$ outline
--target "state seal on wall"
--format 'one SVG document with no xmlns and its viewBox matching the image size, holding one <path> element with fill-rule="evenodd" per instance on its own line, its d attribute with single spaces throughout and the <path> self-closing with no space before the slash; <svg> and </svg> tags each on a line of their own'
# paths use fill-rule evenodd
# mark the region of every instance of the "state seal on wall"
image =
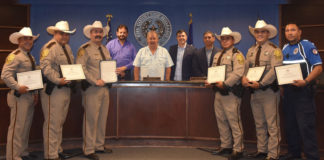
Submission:
<svg viewBox="0 0 324 160">
<path fill-rule="evenodd" d="M 159 37 L 159 46 L 163 46 L 167 43 L 170 38 L 172 33 L 172 29 L 170 20 L 163 14 L 161 12 L 155 11 L 148 11 L 150 12 L 146 12 L 139 16 L 134 25 L 134 34 L 136 39 L 139 44 L 143 46 L 147 46 L 146 37 L 147 33 L 151 30 L 152 30 L 156 31 Z"/>
</svg>

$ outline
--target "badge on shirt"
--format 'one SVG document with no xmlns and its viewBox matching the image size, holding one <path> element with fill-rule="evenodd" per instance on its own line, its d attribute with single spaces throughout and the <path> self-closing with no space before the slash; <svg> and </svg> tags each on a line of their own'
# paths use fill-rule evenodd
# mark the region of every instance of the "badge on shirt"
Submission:
<svg viewBox="0 0 324 160">
<path fill-rule="evenodd" d="M 278 47 L 274 52 L 275 59 L 277 60 L 281 60 L 282 56 L 282 53 L 280 49 Z"/>
<path fill-rule="evenodd" d="M 243 63 L 244 65 L 244 58 L 242 54 L 237 54 L 236 58 L 237 58 L 238 63 L 242 65 Z"/>
<path fill-rule="evenodd" d="M 49 53 L 49 49 L 48 48 L 44 48 L 46 49 L 43 49 L 40 56 L 40 60 L 42 60 L 46 57 L 47 57 Z"/>
<path fill-rule="evenodd" d="M 298 52 L 298 48 L 295 48 L 293 52 L 293 54 L 297 54 Z"/>
<path fill-rule="evenodd" d="M 83 48 L 80 48 L 77 54 L 78 57 L 82 57 L 84 55 L 85 51 Z"/>
<path fill-rule="evenodd" d="M 313 54 L 316 54 L 314 55 L 318 54 L 317 48 L 316 50 L 315 48 L 312 50 Z"/>
<path fill-rule="evenodd" d="M 6 60 L 5 64 L 9 64 L 10 63 L 14 60 L 15 56 L 15 54 L 11 54 L 7 56 L 9 57 L 6 58 Z"/>
<path fill-rule="evenodd" d="M 269 52 L 265 52 L 264 55 L 267 55 L 265 56 L 269 55 Z"/>
</svg>

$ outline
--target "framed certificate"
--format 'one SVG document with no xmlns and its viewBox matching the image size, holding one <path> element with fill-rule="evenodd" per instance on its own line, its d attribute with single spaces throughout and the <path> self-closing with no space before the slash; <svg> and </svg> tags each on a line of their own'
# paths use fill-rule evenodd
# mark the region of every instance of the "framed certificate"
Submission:
<svg viewBox="0 0 324 160">
<path fill-rule="evenodd" d="M 41 70 L 36 70 L 32 71 L 29 71 L 25 72 L 17 73 L 17 81 L 19 85 L 23 85 L 28 87 L 28 90 L 34 90 L 43 88 L 43 82 L 42 77 Z"/>
<path fill-rule="evenodd" d="M 300 64 L 290 64 L 292 65 L 287 65 L 279 66 L 275 67 L 275 70 L 279 86 L 280 85 L 289 84 L 293 83 L 294 80 L 303 80 L 302 72 L 301 69 Z"/>
<path fill-rule="evenodd" d="M 117 65 L 115 60 L 108 60 L 106 61 L 100 61 L 100 76 L 102 80 L 106 83 L 110 83 L 117 82 L 118 80 L 116 71 Z"/>
<path fill-rule="evenodd" d="M 256 81 L 256 82 L 260 81 L 261 78 L 264 72 L 265 68 L 265 66 L 259 66 L 261 67 L 257 67 L 249 68 L 249 69 L 246 76 L 249 81 Z"/>
<path fill-rule="evenodd" d="M 79 80 L 86 79 L 84 74 L 83 69 L 81 64 L 73 64 L 69 65 L 60 65 L 61 70 L 62 74 L 62 76 L 66 78 L 66 80 Z"/>
<path fill-rule="evenodd" d="M 225 81 L 225 76 L 226 66 L 224 65 L 221 66 L 209 67 L 208 70 L 207 82 L 210 83 L 214 83 L 220 81 L 222 82 Z"/>
</svg>

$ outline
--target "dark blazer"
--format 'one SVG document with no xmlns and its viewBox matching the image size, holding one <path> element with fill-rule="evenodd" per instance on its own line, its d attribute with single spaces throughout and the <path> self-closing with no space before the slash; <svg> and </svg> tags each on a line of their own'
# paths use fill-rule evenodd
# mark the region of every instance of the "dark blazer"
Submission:
<svg viewBox="0 0 324 160">
<path fill-rule="evenodd" d="M 192 61 L 193 55 L 195 51 L 195 50 L 194 46 L 187 44 L 184 52 L 182 64 L 182 80 L 189 80 L 192 75 Z M 171 57 L 174 64 L 171 68 L 171 75 L 170 79 L 173 80 L 174 80 L 175 71 L 176 69 L 178 45 L 172 45 L 169 49 L 169 53 Z"/>
<path fill-rule="evenodd" d="M 207 68 L 212 66 L 212 62 L 215 54 L 220 50 L 214 46 L 212 51 L 210 64 L 208 66 L 207 62 L 208 63 L 206 55 L 205 47 L 199 49 L 194 53 L 192 65 L 192 72 L 193 72 L 192 76 L 197 77 L 207 77 L 208 70 L 209 69 Z"/>
</svg>

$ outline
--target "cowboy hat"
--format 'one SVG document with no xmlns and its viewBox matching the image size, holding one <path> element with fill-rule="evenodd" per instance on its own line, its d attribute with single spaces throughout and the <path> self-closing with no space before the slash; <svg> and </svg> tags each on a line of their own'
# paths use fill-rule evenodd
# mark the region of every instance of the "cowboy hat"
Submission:
<svg viewBox="0 0 324 160">
<path fill-rule="evenodd" d="M 90 38 L 90 31 L 94 28 L 99 28 L 103 29 L 103 36 L 106 36 L 107 35 L 110 28 L 108 27 L 110 26 L 103 27 L 101 22 L 99 21 L 93 21 L 95 22 L 91 25 L 87 25 L 83 28 L 83 32 L 86 37 L 89 38 Z"/>
<path fill-rule="evenodd" d="M 234 44 L 238 43 L 241 39 L 241 34 L 238 32 L 232 32 L 232 30 L 228 27 L 223 27 L 220 35 L 215 34 L 217 39 L 220 41 L 222 36 L 232 36 L 234 40 Z"/>
<path fill-rule="evenodd" d="M 35 36 L 34 34 L 33 36 L 31 29 L 28 27 L 24 27 L 18 32 L 16 32 L 12 33 L 9 37 L 9 41 L 14 44 L 18 44 L 18 39 L 21 37 L 25 37 L 23 36 L 29 37 L 33 37 L 33 40 L 36 40 L 39 36 L 39 34 Z"/>
<path fill-rule="evenodd" d="M 276 36 L 277 32 L 277 31 L 276 27 L 270 24 L 268 24 L 263 20 L 258 20 L 256 23 L 254 28 L 250 26 L 249 25 L 249 30 L 252 35 L 254 35 L 254 30 L 259 29 L 265 29 L 269 31 L 269 39 L 274 38 Z"/>
<path fill-rule="evenodd" d="M 55 31 L 61 31 L 65 33 L 71 34 L 75 32 L 77 30 L 75 29 L 71 31 L 69 29 L 69 25 L 67 21 L 60 21 L 56 23 L 55 26 L 49 26 L 47 29 L 47 31 L 48 33 L 53 35 Z"/>
</svg>

